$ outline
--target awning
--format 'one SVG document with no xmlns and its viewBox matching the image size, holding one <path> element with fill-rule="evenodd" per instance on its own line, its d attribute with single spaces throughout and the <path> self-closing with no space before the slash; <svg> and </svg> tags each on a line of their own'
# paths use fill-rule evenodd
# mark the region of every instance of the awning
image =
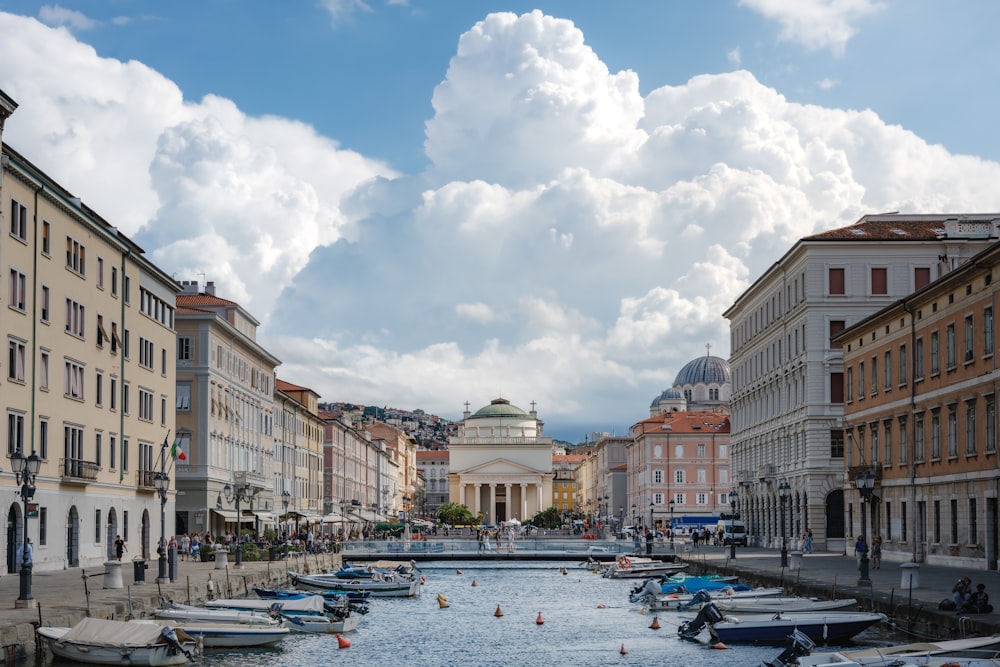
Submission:
<svg viewBox="0 0 1000 667">
<path fill-rule="evenodd" d="M 346 523 L 351 521 L 342 515 L 337 513 L 332 513 L 325 516 L 321 518 L 321 523 L 325 524 L 338 523 Z"/>
<path fill-rule="evenodd" d="M 361 519 L 372 522 L 376 521 L 377 517 L 375 513 L 370 511 L 364 510 L 358 510 L 356 513 Z"/>
<path fill-rule="evenodd" d="M 237 514 L 235 510 L 225 510 L 213 509 L 212 511 L 225 519 L 227 523 L 231 522 L 233 523 L 237 522 Z M 243 523 L 254 521 L 254 517 L 245 515 L 241 518 Z"/>
<path fill-rule="evenodd" d="M 253 513 L 256 517 L 262 521 L 269 522 L 275 522 L 275 515 L 268 511 L 254 511 Z"/>
</svg>

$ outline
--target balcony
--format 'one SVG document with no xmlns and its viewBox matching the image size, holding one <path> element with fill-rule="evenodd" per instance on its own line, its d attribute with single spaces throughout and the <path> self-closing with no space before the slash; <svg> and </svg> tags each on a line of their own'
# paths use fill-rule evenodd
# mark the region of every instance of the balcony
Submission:
<svg viewBox="0 0 1000 667">
<path fill-rule="evenodd" d="M 157 472 L 152 470 L 140 470 L 137 471 L 137 478 L 136 483 L 137 491 L 153 493 L 156 493 L 155 478 Z"/>
<path fill-rule="evenodd" d="M 758 471 L 758 479 L 761 481 L 773 480 L 777 474 L 777 466 L 774 464 L 763 464 Z"/>
<path fill-rule="evenodd" d="M 64 483 L 77 484 L 86 484 L 97 479 L 97 474 L 101 467 L 96 462 L 86 461 L 78 459 L 61 459 L 60 464 L 62 471 L 61 481 Z"/>
</svg>

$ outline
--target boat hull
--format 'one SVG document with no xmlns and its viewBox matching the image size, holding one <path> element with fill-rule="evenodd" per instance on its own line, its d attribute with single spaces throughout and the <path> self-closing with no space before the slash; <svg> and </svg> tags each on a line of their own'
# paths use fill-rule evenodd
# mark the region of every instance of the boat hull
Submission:
<svg viewBox="0 0 1000 667">
<path fill-rule="evenodd" d="M 737 619 L 726 616 L 727 620 L 713 624 L 712 629 L 715 638 L 725 643 L 738 643 L 781 644 L 786 642 L 794 630 L 798 630 L 817 643 L 836 643 L 848 640 L 886 617 L 880 614 L 865 613 L 833 612 L 829 614 L 817 613 L 790 614 L 786 616 L 766 618 Z"/>
<path fill-rule="evenodd" d="M 176 626 L 193 637 L 200 639 L 204 648 L 244 648 L 274 645 L 284 639 L 292 631 L 284 627 L 276 627 L 272 628 L 241 625 L 201 624 L 186 624 Z"/>
<path fill-rule="evenodd" d="M 188 657 L 167 644 L 159 644 L 148 646 L 105 646 L 81 642 L 66 641 L 61 638 L 71 628 L 38 627 L 37 634 L 45 639 L 52 653 L 58 658 L 89 664 L 144 666 L 155 667 L 185 664 L 189 662 Z M 182 644 L 192 655 L 196 648 L 195 643 L 187 642 Z"/>
<path fill-rule="evenodd" d="M 330 591 L 338 593 L 357 592 L 369 592 L 371 597 L 413 597 L 419 595 L 421 583 L 417 580 L 408 581 L 382 582 L 373 581 L 359 582 L 339 580 L 334 577 L 319 577 L 300 575 L 289 571 L 289 578 L 294 586 L 301 589 L 317 591 Z"/>
</svg>

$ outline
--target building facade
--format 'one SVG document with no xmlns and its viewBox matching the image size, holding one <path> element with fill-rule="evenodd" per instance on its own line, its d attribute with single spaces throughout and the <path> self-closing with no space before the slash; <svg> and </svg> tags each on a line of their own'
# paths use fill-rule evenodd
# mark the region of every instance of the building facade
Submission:
<svg viewBox="0 0 1000 667">
<path fill-rule="evenodd" d="M 425 481 L 425 502 L 423 508 L 423 514 L 427 517 L 435 517 L 440 506 L 448 502 L 448 481 L 450 452 L 446 449 L 421 449 L 416 452 L 416 459 L 418 470 L 423 474 Z"/>
<path fill-rule="evenodd" d="M 42 459 L 35 492 L 28 507 L 28 534 L 34 545 L 34 570 L 56 570 L 99 565 L 113 556 L 116 535 L 123 535 L 131 555 L 152 556 L 161 533 L 161 506 L 168 540 L 173 531 L 174 486 L 162 507 L 152 477 L 162 469 L 173 476 L 166 450 L 174 430 L 174 367 L 176 282 L 145 258 L 143 250 L 11 147 L 2 144 L 0 168 L 0 244 L 2 317 L 0 327 L 8 349 L 0 376 L 0 403 L 5 414 L 7 453 L 36 454 Z M 2 474 L 9 489 L 4 571 L 12 572 L 20 566 L 14 554 L 24 538 L 24 509 L 8 465 Z M 0 126 L 16 105 L 0 93 Z"/>
<path fill-rule="evenodd" d="M 731 350 L 734 483 L 739 484 L 739 502 L 752 544 L 778 546 L 783 520 L 789 535 L 797 536 L 808 528 L 814 531 L 814 547 L 819 550 L 844 551 L 848 543 L 843 480 L 845 461 L 843 414 L 843 357 L 841 347 L 830 339 L 853 324 L 958 267 L 997 239 L 997 216 L 971 215 L 967 216 L 886 214 L 866 216 L 853 225 L 801 239 L 737 299 L 724 315 L 731 323 Z M 784 481 L 792 489 L 786 505 L 780 503 L 777 486 Z"/>
<path fill-rule="evenodd" d="M 277 504 L 271 508 L 264 506 L 262 519 L 274 523 L 278 510 L 288 518 L 292 514 L 300 521 L 319 522 L 324 514 L 323 491 L 323 443 L 326 424 L 318 411 L 318 394 L 309 388 L 276 379 L 274 400 L 275 414 L 275 443 L 271 493 Z"/>
<path fill-rule="evenodd" d="M 843 347 L 844 397 L 846 523 L 855 535 L 881 536 L 883 559 L 922 562 L 996 571 L 1000 542 L 998 519 L 997 390 L 1000 376 L 995 357 L 997 347 L 995 313 L 1000 301 L 1000 245 L 994 245 L 956 270 L 848 328 L 834 340 Z M 856 480 L 868 471 L 874 475 L 874 488 L 864 512 Z"/>
</svg>

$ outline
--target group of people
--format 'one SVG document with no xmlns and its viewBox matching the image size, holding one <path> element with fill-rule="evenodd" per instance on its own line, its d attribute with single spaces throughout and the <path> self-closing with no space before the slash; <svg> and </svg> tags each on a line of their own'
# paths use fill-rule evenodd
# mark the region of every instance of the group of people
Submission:
<svg viewBox="0 0 1000 667">
<path fill-rule="evenodd" d="M 507 552 L 512 553 L 515 551 L 516 530 L 512 525 L 504 529 L 499 528 L 490 530 L 492 529 L 481 528 L 477 530 L 478 551 L 483 552 L 487 552 L 491 550 L 491 536 L 494 541 L 496 551 L 499 552 L 503 549 L 505 541 Z"/>
<path fill-rule="evenodd" d="M 880 569 L 882 556 L 882 539 L 880 535 L 877 535 L 873 538 L 869 555 L 869 546 L 864 537 L 859 535 L 855 543 L 854 550 L 854 554 L 860 564 L 861 560 L 866 556 L 870 556 L 871 566 L 872 569 Z"/>
<path fill-rule="evenodd" d="M 985 589 L 985 584 L 979 583 L 973 592 L 972 583 L 968 576 L 963 576 L 952 588 L 952 596 L 957 613 L 989 613 L 993 611 L 993 607 L 989 603 L 989 597 Z"/>
</svg>

